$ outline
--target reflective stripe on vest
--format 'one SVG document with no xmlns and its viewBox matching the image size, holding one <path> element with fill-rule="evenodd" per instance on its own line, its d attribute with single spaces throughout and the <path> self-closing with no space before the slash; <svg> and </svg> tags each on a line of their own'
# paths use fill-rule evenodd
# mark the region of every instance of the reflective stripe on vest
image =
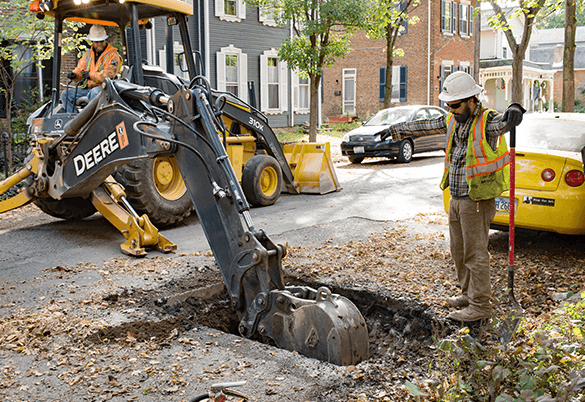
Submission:
<svg viewBox="0 0 585 402">
<path fill-rule="evenodd" d="M 466 154 L 466 179 L 469 189 L 469 196 L 474 200 L 481 200 L 496 197 L 509 188 L 509 172 L 507 168 L 510 162 L 510 157 L 505 138 L 501 136 L 496 150 L 492 150 L 485 137 L 485 132 L 488 116 L 491 110 L 482 109 L 474 119 L 469 130 Z M 443 190 L 449 186 L 449 172 L 451 161 L 453 141 L 456 129 L 456 123 L 453 115 L 449 113 L 446 118 L 447 128 L 447 142 L 443 177 L 439 188 Z"/>
<path fill-rule="evenodd" d="M 471 148 L 475 162 L 472 166 L 466 166 L 466 177 L 469 178 L 497 171 L 501 169 L 506 165 L 510 163 L 510 157 L 506 146 L 506 151 L 500 155 L 497 155 L 497 150 L 493 151 L 484 136 L 489 110 L 485 109 L 475 120 L 473 126 L 473 130 L 470 130 L 470 134 L 473 134 L 473 141 L 471 141 Z"/>
<path fill-rule="evenodd" d="M 105 63 L 108 58 L 108 57 L 112 55 L 112 52 L 114 52 L 117 50 L 115 48 L 108 50 L 108 52 L 104 54 L 101 62 L 99 66 L 98 65 L 96 71 L 98 72 L 102 70 Z M 91 61 L 92 57 L 92 50 L 91 48 L 87 55 L 85 61 L 85 69 L 86 71 L 90 71 Z"/>
<path fill-rule="evenodd" d="M 452 144 L 451 137 L 451 133 L 454 133 L 454 129 L 456 122 L 453 115 L 450 112 L 447 116 L 447 132 L 445 150 L 446 155 L 444 167 L 445 167 L 445 170 L 448 170 L 450 162 Z"/>
</svg>

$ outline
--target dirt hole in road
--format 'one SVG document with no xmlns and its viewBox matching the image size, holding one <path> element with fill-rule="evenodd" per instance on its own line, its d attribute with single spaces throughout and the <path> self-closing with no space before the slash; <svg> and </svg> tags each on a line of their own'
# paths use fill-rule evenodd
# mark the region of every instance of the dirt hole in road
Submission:
<svg viewBox="0 0 585 402">
<path fill-rule="evenodd" d="M 107 296 L 103 299 L 109 303 L 124 304 L 132 300 L 131 306 L 139 305 L 162 318 L 158 320 L 138 320 L 105 327 L 86 338 L 87 342 L 97 343 L 110 342 L 135 342 L 146 341 L 164 344 L 183 332 L 200 325 L 239 336 L 238 327 L 239 321 L 231 306 L 228 294 L 220 278 L 213 275 L 205 279 L 200 276 L 195 280 L 167 284 L 165 291 L 150 292 L 139 289 L 132 293 L 124 292 Z M 327 285 L 332 291 L 348 298 L 356 305 L 366 320 L 368 327 L 370 348 L 369 359 L 373 361 L 392 361 L 395 366 L 403 364 L 411 366 L 424 365 L 432 351 L 435 339 L 452 333 L 459 329 L 448 322 L 438 319 L 430 308 L 416 301 L 368 291 L 336 287 L 326 284 L 308 281 L 297 277 L 287 277 L 286 283 L 316 288 Z"/>
</svg>

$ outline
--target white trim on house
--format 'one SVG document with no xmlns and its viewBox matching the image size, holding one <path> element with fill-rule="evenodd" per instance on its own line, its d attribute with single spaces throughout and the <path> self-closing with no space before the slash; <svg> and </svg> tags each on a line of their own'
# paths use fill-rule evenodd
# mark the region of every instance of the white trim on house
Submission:
<svg viewBox="0 0 585 402">
<path fill-rule="evenodd" d="M 215 16 L 222 20 L 230 22 L 239 22 L 246 18 L 246 5 L 244 0 L 215 0 Z M 226 13 L 225 8 L 226 2 L 234 2 L 234 14 L 230 14 Z"/>
<path fill-rule="evenodd" d="M 246 102 L 248 101 L 247 86 L 247 55 L 243 53 L 241 49 L 237 48 L 231 44 L 227 47 L 220 48 L 220 51 L 216 53 L 217 79 L 217 89 L 220 91 L 226 91 L 227 82 L 226 65 L 226 56 L 231 55 L 237 56 L 237 70 L 236 74 L 237 80 L 236 84 L 238 89 L 238 93 L 237 96 L 241 99 Z"/>
<path fill-rule="evenodd" d="M 282 114 L 288 110 L 288 97 L 287 74 L 288 70 L 287 63 L 278 60 L 278 51 L 273 48 L 271 50 L 265 51 L 260 56 L 260 110 L 267 114 Z M 270 99 L 270 86 L 276 86 L 278 99 Z M 275 66 L 269 66 L 269 59 L 276 60 Z M 276 100 L 278 107 L 271 107 L 271 102 L 273 106 Z M 274 68 L 274 72 L 269 70 Z"/>
</svg>

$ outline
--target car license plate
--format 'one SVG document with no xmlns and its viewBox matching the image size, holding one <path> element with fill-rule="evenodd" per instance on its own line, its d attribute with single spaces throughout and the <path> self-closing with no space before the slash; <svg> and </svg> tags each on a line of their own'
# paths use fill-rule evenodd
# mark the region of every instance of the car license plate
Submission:
<svg viewBox="0 0 585 402">
<path fill-rule="evenodd" d="M 495 200 L 497 213 L 506 213 L 508 214 L 510 210 L 510 205 L 509 198 L 505 197 L 496 197 Z M 516 215 L 518 210 L 518 201 L 516 198 L 515 201 L 514 215 Z"/>
<path fill-rule="evenodd" d="M 359 153 L 364 153 L 365 151 L 363 146 L 358 146 L 360 147 L 353 147 L 353 149 L 354 153 L 358 154 Z"/>
</svg>

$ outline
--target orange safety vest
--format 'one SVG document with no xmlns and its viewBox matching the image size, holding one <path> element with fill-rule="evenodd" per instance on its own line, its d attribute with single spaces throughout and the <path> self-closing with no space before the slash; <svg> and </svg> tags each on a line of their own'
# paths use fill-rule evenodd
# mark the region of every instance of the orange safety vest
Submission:
<svg viewBox="0 0 585 402">
<path fill-rule="evenodd" d="M 107 47 L 104 50 L 97 61 L 95 59 L 95 53 L 92 46 L 79 61 L 77 66 L 74 70 L 78 78 L 75 80 L 78 81 L 81 77 L 81 71 L 90 71 L 90 78 L 87 83 L 85 83 L 83 87 L 92 88 L 99 86 L 106 77 L 113 79 L 117 73 L 121 71 L 122 65 L 122 60 L 114 47 L 108 43 Z"/>
<path fill-rule="evenodd" d="M 469 189 L 469 195 L 472 200 L 476 201 L 494 198 L 509 189 L 509 171 L 510 157 L 505 137 L 501 136 L 496 151 L 492 150 L 485 137 L 485 130 L 488 116 L 491 110 L 482 108 L 472 123 L 469 132 L 466 159 L 466 179 Z M 440 187 L 443 190 L 449 186 L 449 172 L 451 161 L 453 138 L 455 134 L 455 120 L 452 113 L 447 114 L 447 139 L 444 172 Z"/>
</svg>

